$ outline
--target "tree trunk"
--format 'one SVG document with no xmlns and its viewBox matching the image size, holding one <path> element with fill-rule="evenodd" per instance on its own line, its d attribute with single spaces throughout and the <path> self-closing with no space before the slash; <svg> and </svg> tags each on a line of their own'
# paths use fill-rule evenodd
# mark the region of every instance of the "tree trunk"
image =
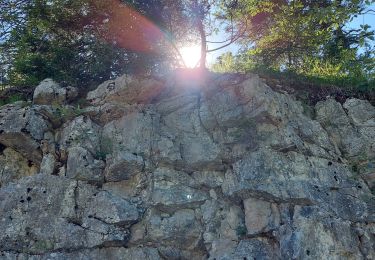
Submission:
<svg viewBox="0 0 375 260">
<path fill-rule="evenodd" d="M 199 31 L 201 39 L 201 52 L 200 63 L 200 67 L 201 69 L 205 69 L 206 67 L 206 63 L 207 49 L 206 44 L 207 46 L 205 30 L 204 27 L 203 22 L 200 18 L 199 20 L 199 23 L 198 28 L 199 26 Z"/>
<path fill-rule="evenodd" d="M 197 20 L 195 22 L 200 35 L 201 41 L 201 52 L 199 64 L 199 68 L 204 69 L 206 68 L 207 45 L 206 34 L 204 25 L 205 13 L 205 3 L 202 1 L 194 0 L 192 3 L 192 9 L 195 13 L 196 15 L 195 19 Z"/>
</svg>

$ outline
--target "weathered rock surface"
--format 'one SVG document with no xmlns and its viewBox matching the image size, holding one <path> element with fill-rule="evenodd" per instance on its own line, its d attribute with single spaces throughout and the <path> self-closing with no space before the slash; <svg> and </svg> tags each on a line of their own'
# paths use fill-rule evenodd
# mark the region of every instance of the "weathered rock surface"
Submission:
<svg viewBox="0 0 375 260">
<path fill-rule="evenodd" d="M 330 98 L 309 109 L 315 112 L 306 115 L 302 104 L 292 96 L 274 91 L 255 75 L 223 75 L 207 74 L 205 80 L 201 80 L 192 72 L 181 71 L 163 79 L 123 77 L 102 84 L 86 96 L 91 105 L 62 119 L 53 104 L 57 104 L 60 112 L 71 109 L 65 103 L 74 98 L 76 91 L 62 88 L 51 80 L 43 81 L 34 92 L 34 105 L 19 103 L 0 107 L 0 231 L 0 259 L 265 259 L 375 259 L 375 107 L 365 100 L 348 99 L 343 105 Z"/>
<path fill-rule="evenodd" d="M 25 158 L 19 153 L 11 148 L 5 148 L 0 154 L 0 167 L 1 171 L 0 178 L 0 187 L 5 185 L 10 182 L 15 181 L 24 177 L 33 175 L 38 172 L 38 168 L 30 161 Z"/>
<path fill-rule="evenodd" d="M 160 80 L 152 78 L 136 78 L 126 75 L 125 75 L 114 80 L 107 81 L 99 85 L 97 89 L 88 93 L 87 98 L 89 101 L 96 105 L 107 103 L 132 104 L 130 103 L 146 103 L 150 102 L 154 98 L 165 88 L 165 84 Z"/>
<path fill-rule="evenodd" d="M 40 147 L 40 143 L 44 137 L 44 133 L 47 132 L 50 126 L 48 121 L 39 112 L 39 107 L 31 107 L 21 102 L 17 102 L 19 103 L 4 106 L 0 108 L 0 143 L 5 146 L 9 147 L 22 154 L 26 158 L 30 160 L 35 164 L 40 165 L 42 158 L 42 153 Z"/>
</svg>

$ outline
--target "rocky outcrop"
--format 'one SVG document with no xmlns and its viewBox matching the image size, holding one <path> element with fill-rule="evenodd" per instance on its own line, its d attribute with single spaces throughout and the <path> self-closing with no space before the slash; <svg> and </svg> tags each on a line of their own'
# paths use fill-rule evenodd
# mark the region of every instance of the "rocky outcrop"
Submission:
<svg viewBox="0 0 375 260">
<path fill-rule="evenodd" d="M 41 83 L 50 87 L 37 87 L 33 105 L 21 103 L 0 107 L 0 259 L 260 259 L 373 259 L 375 240 L 375 108 L 367 101 L 349 98 L 343 105 L 330 98 L 309 109 L 312 113 L 305 114 L 304 105 L 292 96 L 274 91 L 255 75 L 227 75 L 207 74 L 205 78 L 194 77 L 194 72 L 179 72 L 164 78 L 137 78 L 126 76 L 104 83 L 86 96 L 90 106 L 65 116 L 61 111 L 71 111 L 74 106 L 66 104 L 69 100 L 57 90 L 56 84 L 49 80 Z"/>
<path fill-rule="evenodd" d="M 41 105 L 64 105 L 67 101 L 71 101 L 75 99 L 78 95 L 78 91 L 76 88 L 69 86 L 65 88 L 60 86 L 60 85 L 51 79 L 45 79 L 36 87 L 34 92 L 33 99 L 34 104 Z"/>
</svg>

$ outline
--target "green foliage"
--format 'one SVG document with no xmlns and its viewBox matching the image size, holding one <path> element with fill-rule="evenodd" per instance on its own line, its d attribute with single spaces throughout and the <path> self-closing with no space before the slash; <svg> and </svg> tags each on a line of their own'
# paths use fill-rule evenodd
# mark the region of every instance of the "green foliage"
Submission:
<svg viewBox="0 0 375 260">
<path fill-rule="evenodd" d="M 363 5 L 363 1 L 351 0 L 353 1 L 331 1 L 327 0 L 311 1 L 305 1 L 299 0 L 287 1 L 267 0 L 269 1 L 246 0 L 240 0 L 239 6 L 234 13 L 231 9 L 226 11 L 234 16 L 238 23 L 246 27 L 246 37 L 244 41 L 250 43 L 254 46 L 253 53 L 260 57 L 265 65 L 270 66 L 277 66 L 286 65 L 289 69 L 295 68 L 299 65 L 300 57 L 304 55 L 309 55 L 319 52 L 321 45 L 329 41 L 337 31 L 342 31 L 345 24 L 352 16 L 360 11 Z"/>
<path fill-rule="evenodd" d="M 64 123 L 69 121 L 83 114 L 83 111 L 78 104 L 76 107 L 70 106 L 65 106 L 58 104 L 52 104 L 53 112 L 51 116 L 50 115 L 50 120 L 56 128 L 60 126 Z"/>
<path fill-rule="evenodd" d="M 223 54 L 212 68 L 215 72 L 241 72 L 266 70 L 340 85 L 347 84 L 366 90 L 373 88 L 375 76 L 375 67 L 373 43 L 375 34 L 368 25 L 364 24 L 358 29 L 346 29 L 347 23 L 363 12 L 370 2 L 361 0 L 339 1 L 324 0 L 312 1 L 296 0 L 290 1 L 268 0 L 264 1 L 256 0 L 125 0 L 120 1 L 137 12 L 138 13 L 119 13 L 119 1 L 83 0 L 1 0 L 0 5 L 0 78 L 2 84 L 27 87 L 34 86 L 47 77 L 78 86 L 90 86 L 125 73 L 147 73 L 164 70 L 176 50 L 176 40 L 186 43 L 201 42 L 203 47 L 206 43 L 206 36 L 218 32 L 224 26 L 229 35 L 229 42 L 239 38 L 242 52 L 237 55 Z M 151 37 L 153 46 L 146 51 L 135 50 L 122 44 L 136 35 L 140 29 L 142 34 Z M 163 39 L 148 30 L 154 26 L 161 34 Z M 147 17 L 147 24 L 142 24 L 143 17 Z M 141 42 L 136 42 L 133 47 L 141 46 Z"/>
<path fill-rule="evenodd" d="M 18 94 L 12 94 L 14 95 L 10 95 L 10 96 L 0 100 L 0 106 L 7 105 L 5 104 L 10 104 L 14 103 L 18 101 L 24 101 L 24 99 L 22 95 Z"/>
<path fill-rule="evenodd" d="M 66 1 L 54 0 L 8 0 L 0 2 L 0 67 L 2 78 L 8 85 L 29 87 L 37 85 L 40 81 L 48 77 L 60 82 L 63 81 L 78 86 L 89 86 L 126 73 L 145 73 L 157 68 L 157 64 L 161 62 L 166 56 L 156 52 L 137 52 L 133 50 L 124 48 L 116 43 L 118 39 L 104 36 L 109 29 L 104 21 L 108 18 L 113 19 L 113 4 L 118 1 L 80 0 L 70 0 Z M 161 24 L 161 15 L 157 8 L 161 0 L 145 1 L 133 1 L 123 1 L 129 3 L 142 14 Z M 128 24 L 121 24 L 119 20 L 116 26 L 125 28 Z M 122 28 L 116 28 L 120 32 Z"/>
<path fill-rule="evenodd" d="M 283 75 L 320 84 L 329 84 L 354 87 L 365 91 L 374 90 L 375 69 L 374 33 L 368 25 L 364 24 L 358 29 L 346 29 L 346 24 L 366 9 L 367 1 L 354 0 L 350 1 L 330 1 L 326 0 L 312 1 L 304 1 L 300 0 L 286 1 L 270 0 L 266 1 L 248 0 L 238 0 L 235 5 L 224 5 L 222 16 L 226 19 L 229 17 L 235 20 L 235 27 L 244 30 L 241 42 L 243 47 L 241 53 L 235 56 L 228 54 L 222 55 L 212 67 L 214 71 L 220 72 L 243 71 L 266 71 Z M 233 1 L 223 1 L 227 3 Z"/>
<path fill-rule="evenodd" d="M 237 70 L 235 62 L 235 58 L 231 52 L 227 52 L 218 57 L 217 62 L 213 64 L 211 68 L 214 72 L 221 73 L 234 72 Z"/>
<path fill-rule="evenodd" d="M 375 71 L 370 70 L 375 68 L 375 62 L 374 58 L 357 56 L 354 51 L 350 51 L 350 55 L 343 55 L 342 58 L 335 60 L 327 60 L 321 57 L 303 56 L 303 62 L 299 68 L 286 70 L 281 71 L 279 68 L 272 66 L 267 66 L 257 59 L 259 57 L 249 54 L 252 52 L 242 53 L 235 56 L 224 54 L 220 57 L 216 63 L 212 65 L 211 69 L 216 72 L 250 72 L 259 74 L 266 77 L 281 79 L 287 82 L 303 82 L 307 84 L 322 86 L 326 85 L 329 86 L 333 85 L 354 91 L 366 92 L 375 91 Z M 229 61 L 226 57 L 232 57 Z"/>
</svg>

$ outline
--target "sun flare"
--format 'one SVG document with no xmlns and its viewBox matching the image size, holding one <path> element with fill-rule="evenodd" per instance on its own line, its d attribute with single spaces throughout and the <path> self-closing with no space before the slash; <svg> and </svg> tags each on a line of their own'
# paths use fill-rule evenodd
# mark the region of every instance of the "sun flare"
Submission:
<svg viewBox="0 0 375 260">
<path fill-rule="evenodd" d="M 184 47 L 180 49 L 180 53 L 182 57 L 184 64 L 189 68 L 194 68 L 198 66 L 199 64 L 201 52 L 200 46 L 191 46 L 187 47 Z"/>
</svg>

